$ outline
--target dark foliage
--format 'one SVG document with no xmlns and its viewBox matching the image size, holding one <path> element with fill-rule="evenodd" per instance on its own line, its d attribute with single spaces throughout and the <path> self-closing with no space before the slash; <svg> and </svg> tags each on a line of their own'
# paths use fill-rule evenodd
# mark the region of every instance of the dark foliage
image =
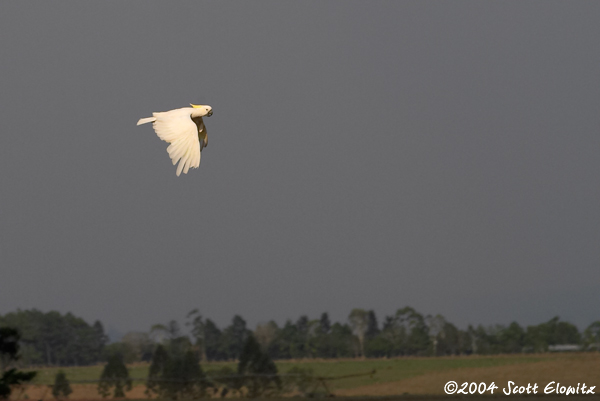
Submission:
<svg viewBox="0 0 600 401">
<path fill-rule="evenodd" d="M 19 330 L 8 327 L 0 327 L 0 399 L 9 399 L 11 392 L 11 387 L 23 384 L 29 382 L 36 376 L 36 372 L 22 372 L 11 366 L 14 362 L 18 361 L 20 344 L 19 345 L 20 335 Z"/>
<path fill-rule="evenodd" d="M 125 390 L 129 391 L 132 387 L 132 383 L 129 377 L 129 373 L 123 361 L 122 357 L 118 354 L 114 354 L 108 358 L 108 362 L 103 371 L 98 386 L 98 393 L 104 398 L 110 395 L 110 389 L 114 387 L 113 398 L 121 398 L 125 396 Z"/>
<path fill-rule="evenodd" d="M 52 388 L 52 392 L 53 396 L 57 399 L 62 398 L 68 398 L 72 391 L 69 380 L 66 377 L 65 373 L 61 370 L 56 374 L 54 383 Z"/>
<path fill-rule="evenodd" d="M 46 313 L 34 309 L 22 311 L 12 312 L 0 317 L 0 326 L 7 326 L 17 328 L 22 335 L 21 340 L 21 348 L 22 360 L 25 364 L 38 365 L 57 365 L 61 366 L 72 365 L 88 365 L 97 363 L 101 360 L 104 346 L 108 342 L 102 325 L 98 320 L 91 326 L 82 319 L 68 313 L 64 315 L 54 311 Z"/>
<path fill-rule="evenodd" d="M 149 372 L 146 392 L 147 396 L 156 395 L 161 398 L 176 399 L 190 399 L 202 398 L 206 396 L 208 387 L 211 385 L 202 370 L 197 353 L 191 350 L 186 351 L 183 355 L 173 351 L 169 352 L 160 344 L 156 349 Z"/>
<path fill-rule="evenodd" d="M 282 385 L 281 381 L 277 373 L 277 368 L 267 353 L 263 352 L 259 344 L 252 334 L 247 339 L 242 350 L 238 366 L 238 375 L 244 379 L 242 383 L 246 390 L 245 395 L 249 398 L 255 398 L 261 396 L 267 396 L 281 389 Z"/>
</svg>

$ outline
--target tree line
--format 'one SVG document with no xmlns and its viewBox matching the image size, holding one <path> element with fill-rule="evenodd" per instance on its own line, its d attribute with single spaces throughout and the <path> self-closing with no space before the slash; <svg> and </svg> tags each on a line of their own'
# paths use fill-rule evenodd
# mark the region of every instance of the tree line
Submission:
<svg viewBox="0 0 600 401">
<path fill-rule="evenodd" d="M 424 315 L 410 307 L 403 307 L 380 321 L 373 310 L 353 309 L 345 322 L 332 322 L 326 312 L 316 319 L 301 315 L 296 321 L 288 320 L 281 326 L 272 321 L 258 325 L 251 331 L 242 317 L 236 314 L 228 326 L 220 328 L 209 318 L 202 317 L 197 310 L 191 311 L 184 319 L 185 332 L 177 321 L 152 326 L 148 332 L 129 332 L 120 341 L 109 344 L 101 322 L 97 321 L 90 325 L 84 320 L 69 313 L 63 315 L 55 311 L 44 313 L 37 310 L 19 310 L 0 317 L 0 327 L 14 327 L 21 335 L 20 365 L 46 365 L 61 366 L 88 365 L 108 361 L 112 355 L 118 355 L 126 364 L 141 361 L 150 362 L 159 346 L 167 344 L 172 355 L 183 355 L 189 350 L 193 350 L 201 361 L 238 360 L 249 337 L 253 337 L 272 360 L 310 358 L 371 358 L 409 356 L 429 356 L 545 352 L 553 345 L 572 344 L 581 346 L 582 350 L 599 348 L 600 342 L 600 321 L 594 322 L 582 332 L 574 325 L 555 317 L 544 323 L 523 327 L 515 322 L 508 325 L 470 326 L 460 329 L 440 315 Z"/>
<path fill-rule="evenodd" d="M 238 395 L 252 398 L 304 389 L 303 380 L 307 375 L 291 374 L 292 381 L 280 379 L 276 366 L 260 346 L 251 333 L 247 338 L 241 351 L 237 371 L 227 367 L 204 373 L 200 364 L 198 351 L 191 348 L 183 349 L 177 339 L 171 339 L 156 346 L 146 382 L 146 393 L 149 397 L 153 395 L 167 399 L 194 399 L 207 397 L 210 389 L 215 396 L 218 392 L 223 398 L 231 391 Z M 26 372 L 17 369 L 16 364 L 20 358 L 20 334 L 18 330 L 10 327 L 0 327 L 0 400 L 10 399 L 12 391 L 21 389 L 35 377 L 38 372 L 32 371 Z M 98 394 L 105 398 L 111 395 L 115 398 L 125 398 L 125 392 L 132 389 L 132 380 L 120 354 L 114 353 L 109 356 L 97 386 Z M 59 370 L 56 374 L 52 392 L 55 399 L 67 399 L 72 391 L 69 381 L 63 371 Z"/>
<path fill-rule="evenodd" d="M 20 363 L 26 365 L 69 366 L 89 365 L 98 363 L 106 359 L 104 352 L 108 339 L 101 322 L 97 321 L 90 325 L 84 319 L 77 317 L 70 313 L 64 314 L 54 311 L 45 313 L 35 309 L 18 311 L 0 315 L 0 327 L 10 327 L 18 330 L 20 335 Z"/>
</svg>

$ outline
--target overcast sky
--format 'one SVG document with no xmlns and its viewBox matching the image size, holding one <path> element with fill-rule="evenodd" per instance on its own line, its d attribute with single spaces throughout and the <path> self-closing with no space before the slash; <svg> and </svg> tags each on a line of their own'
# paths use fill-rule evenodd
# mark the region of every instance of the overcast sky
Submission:
<svg viewBox="0 0 600 401">
<path fill-rule="evenodd" d="M 0 130 L 0 315 L 21 308 L 71 312 L 91 322 L 99 318 L 112 332 L 145 331 L 153 324 L 183 319 L 193 307 L 223 326 L 240 313 L 253 329 L 258 322 L 329 314 L 333 321 L 345 321 L 352 308 L 375 309 L 380 320 L 408 304 L 424 314 L 441 314 L 462 328 L 469 324 L 538 324 L 557 315 L 583 328 L 600 318 L 600 112 L 600 2 L 434 2 L 362 1 L 180 2 L 174 1 L 74 2 L 5 2 L 0 13 Z M 148 125 L 136 126 L 137 119 L 191 103 L 212 105 L 215 115 L 205 119 L 209 140 L 199 169 L 177 178 L 163 143 Z"/>
</svg>

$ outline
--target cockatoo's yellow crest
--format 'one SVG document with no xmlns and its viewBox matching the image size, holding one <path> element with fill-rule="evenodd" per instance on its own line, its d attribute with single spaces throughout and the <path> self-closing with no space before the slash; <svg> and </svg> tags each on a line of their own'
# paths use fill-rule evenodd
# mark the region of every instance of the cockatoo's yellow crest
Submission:
<svg viewBox="0 0 600 401">
<path fill-rule="evenodd" d="M 194 108 L 201 108 L 202 106 L 203 105 L 199 105 L 189 104 Z"/>
</svg>

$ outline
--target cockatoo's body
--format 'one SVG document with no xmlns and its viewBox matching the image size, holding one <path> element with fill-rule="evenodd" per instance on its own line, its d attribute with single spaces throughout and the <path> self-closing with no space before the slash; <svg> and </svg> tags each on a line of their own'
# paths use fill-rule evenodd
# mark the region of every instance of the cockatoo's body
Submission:
<svg viewBox="0 0 600 401">
<path fill-rule="evenodd" d="M 159 138 L 169 143 L 167 150 L 174 166 L 179 161 L 176 173 L 178 177 L 181 173 L 187 174 L 189 168 L 198 168 L 200 163 L 202 149 L 207 146 L 207 132 L 202 117 L 212 115 L 212 110 L 211 106 L 205 105 L 191 105 L 192 107 L 181 108 L 165 112 L 157 112 L 153 113 L 153 117 L 143 118 L 138 121 L 137 125 L 152 122 L 155 131 Z"/>
</svg>

